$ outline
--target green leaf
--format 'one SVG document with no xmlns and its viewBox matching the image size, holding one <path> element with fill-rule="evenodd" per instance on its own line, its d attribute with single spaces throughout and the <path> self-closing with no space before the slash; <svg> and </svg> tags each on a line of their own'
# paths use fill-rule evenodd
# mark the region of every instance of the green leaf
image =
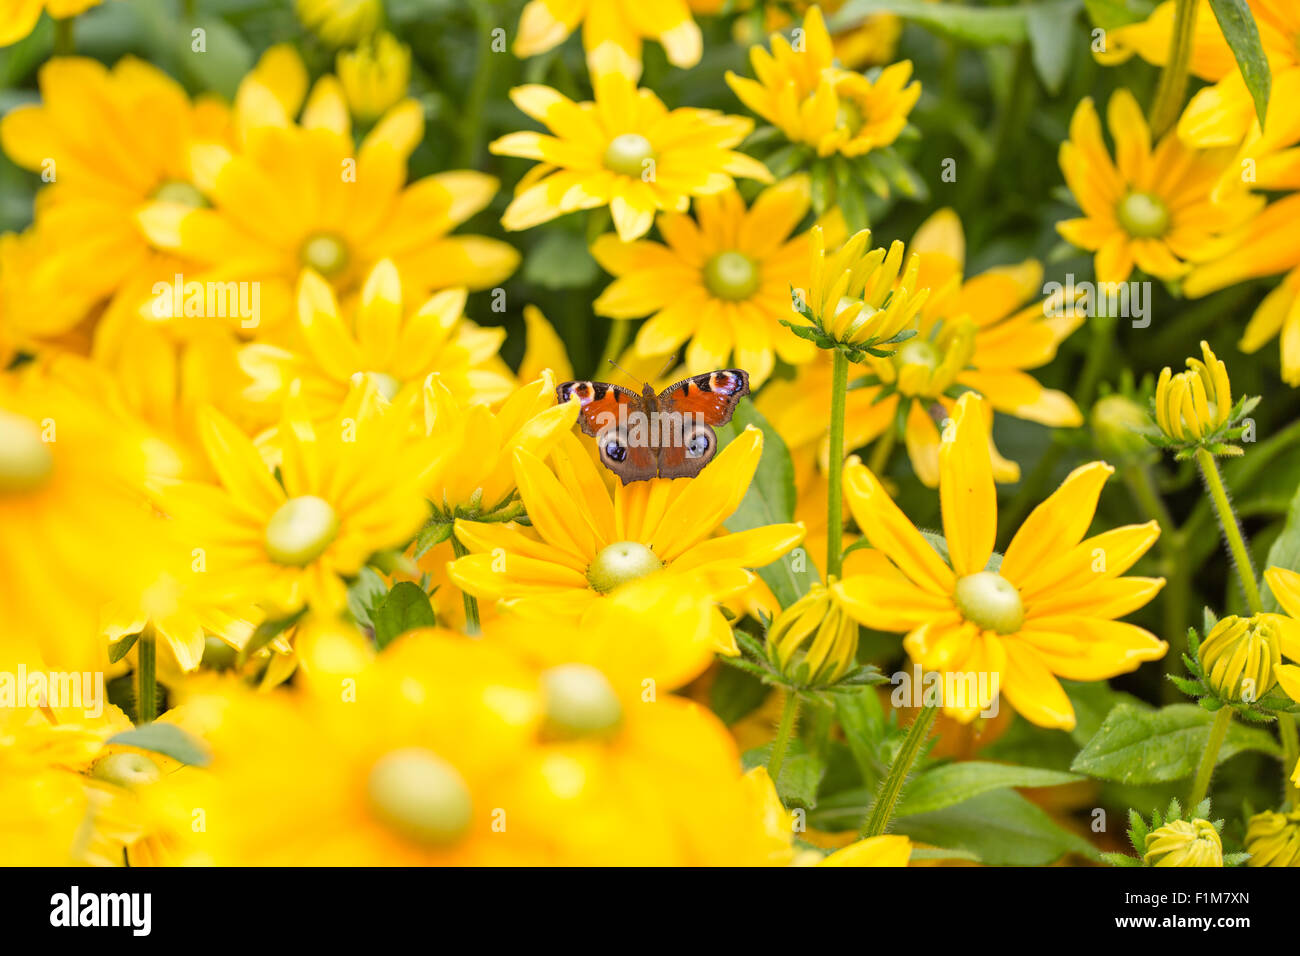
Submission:
<svg viewBox="0 0 1300 956">
<path fill-rule="evenodd" d="M 726 725 L 732 725 L 754 711 L 767 697 L 770 687 L 742 668 L 720 668 L 717 673 L 710 689 L 709 707 Z"/>
<path fill-rule="evenodd" d="M 833 34 L 857 25 L 868 16 L 883 13 L 891 13 L 920 24 L 954 39 L 980 46 L 1022 43 L 1027 37 L 1027 7 L 1005 8 L 975 7 L 952 3 L 935 4 L 920 0 L 848 0 L 830 20 L 828 27 Z"/>
<path fill-rule="evenodd" d="M 347 594 L 348 609 L 360 625 L 365 628 L 372 628 L 371 610 L 382 600 L 388 589 L 382 577 L 370 567 L 363 567 L 356 578 L 349 586 Z"/>
<path fill-rule="evenodd" d="M 864 783 L 871 787 L 875 787 L 880 775 L 876 769 L 878 746 L 885 736 L 887 727 L 879 697 L 873 692 L 837 696 L 834 701 L 836 716 Z"/>
<path fill-rule="evenodd" d="M 796 806 L 811 809 L 817 805 L 817 793 L 826 771 L 826 761 L 819 755 L 809 752 L 802 740 L 794 739 L 789 744 L 779 777 L 775 782 L 778 794 L 787 807 Z M 767 766 L 773 745 L 769 743 L 745 752 L 742 756 L 742 766 L 747 770 L 757 766 Z"/>
<path fill-rule="evenodd" d="M 1150 784 L 1180 779 L 1193 774 L 1208 740 L 1213 717 L 1202 708 L 1191 704 L 1174 704 L 1158 710 L 1122 702 L 1112 710 L 1098 731 L 1074 760 L 1071 770 L 1100 779 L 1129 784 Z M 1218 757 L 1221 762 L 1242 751 L 1253 750 L 1272 755 L 1281 753 L 1269 733 L 1233 723 Z"/>
<path fill-rule="evenodd" d="M 1266 567 L 1275 566 L 1294 571 L 1300 570 L 1300 487 L 1298 487 L 1291 500 L 1287 513 L 1283 530 L 1268 552 Z M 1282 608 L 1265 582 L 1262 597 L 1263 611 L 1278 613 Z"/>
<path fill-rule="evenodd" d="M 240 32 L 222 20 L 212 16 L 203 16 L 190 20 L 183 20 L 177 24 L 176 41 L 182 53 L 179 61 L 183 72 L 201 90 L 215 92 L 228 99 L 232 99 L 241 80 L 253 66 L 254 60 L 253 52 Z M 203 51 L 195 50 L 195 30 L 203 30 Z"/>
<path fill-rule="evenodd" d="M 110 663 L 116 663 L 122 660 L 137 641 L 140 635 L 138 633 L 125 636 L 116 643 L 110 646 L 109 651 L 109 659 Z"/>
<path fill-rule="evenodd" d="M 1144 19 L 1154 10 L 1155 5 L 1154 0 L 1084 0 L 1085 7 L 1093 23 L 1097 26 L 1107 30 L 1131 24 Z"/>
<path fill-rule="evenodd" d="M 895 812 L 896 818 L 930 812 L 957 804 L 989 791 L 1015 787 L 1052 787 L 1077 782 L 1087 778 L 1057 771 L 978 761 L 965 761 L 936 766 L 915 777 L 909 784 Z"/>
<path fill-rule="evenodd" d="M 377 645 L 381 650 L 403 633 L 420 628 L 436 626 L 436 619 L 428 594 L 414 582 L 404 581 L 396 584 L 373 610 L 371 616 Z"/>
<path fill-rule="evenodd" d="M 241 665 L 246 662 L 258 651 L 267 645 L 280 634 L 297 623 L 307 611 L 305 607 L 288 616 L 264 621 L 259 625 L 239 653 L 238 660 Z"/>
<path fill-rule="evenodd" d="M 524 265 L 523 276 L 527 281 L 547 289 L 565 289 L 587 287 L 598 277 L 600 270 L 581 235 L 563 230 L 557 229 L 545 233 L 528 254 Z"/>
<path fill-rule="evenodd" d="M 1071 64 L 1071 56 L 1076 36 L 1072 22 L 1080 7 L 1081 0 L 1056 0 L 1056 2 L 1037 4 L 1026 8 L 1026 25 L 1029 39 L 1032 62 L 1045 88 L 1053 95 L 1059 93 Z"/>
<path fill-rule="evenodd" d="M 751 401 L 744 398 L 737 407 L 730 423 L 717 429 L 720 447 L 728 444 L 748 426 L 752 425 L 762 430 L 764 441 L 762 455 L 753 480 L 739 507 L 724 523 L 728 531 L 737 532 L 773 524 L 793 522 L 795 499 L 794 472 L 789 453 L 781 437 L 754 407 Z M 798 548 L 766 566 L 755 570 L 771 589 L 782 607 L 787 607 L 808 591 L 818 580 L 818 574 L 811 558 L 803 548 Z"/>
<path fill-rule="evenodd" d="M 1260 124 L 1264 126 L 1271 90 L 1271 73 L 1267 58 L 1264 53 L 1257 26 L 1246 0 L 1209 0 L 1225 39 L 1234 55 L 1244 81 L 1251 94 Z"/>
<path fill-rule="evenodd" d="M 113 735 L 106 743 L 125 745 L 161 754 L 192 766 L 206 766 L 210 761 L 210 756 L 202 744 L 177 725 L 164 722 L 153 722 Z"/>
<path fill-rule="evenodd" d="M 413 556 L 417 561 L 421 558 L 432 548 L 450 539 L 454 525 L 452 521 L 430 520 L 421 530 L 416 538 Z"/>
<path fill-rule="evenodd" d="M 1069 852 L 1096 859 L 1099 852 L 1084 839 L 1059 827 L 1045 811 L 1012 790 L 993 790 L 941 810 L 897 818 L 892 831 L 907 835 L 917 842 L 974 853 L 984 863 L 992 865 L 1038 866 L 1054 862 Z"/>
</svg>

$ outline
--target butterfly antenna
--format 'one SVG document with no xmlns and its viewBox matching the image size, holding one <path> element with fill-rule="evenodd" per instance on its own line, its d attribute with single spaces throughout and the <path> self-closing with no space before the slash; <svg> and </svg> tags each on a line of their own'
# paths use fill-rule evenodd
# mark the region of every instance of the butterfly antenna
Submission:
<svg viewBox="0 0 1300 956">
<path fill-rule="evenodd" d="M 609 364 L 620 371 L 632 381 L 642 384 L 639 379 L 620 366 L 612 359 L 607 359 Z"/>
<path fill-rule="evenodd" d="M 676 364 L 678 355 L 674 354 L 669 357 L 668 362 L 660 371 L 655 378 L 662 378 L 664 374 Z"/>
</svg>

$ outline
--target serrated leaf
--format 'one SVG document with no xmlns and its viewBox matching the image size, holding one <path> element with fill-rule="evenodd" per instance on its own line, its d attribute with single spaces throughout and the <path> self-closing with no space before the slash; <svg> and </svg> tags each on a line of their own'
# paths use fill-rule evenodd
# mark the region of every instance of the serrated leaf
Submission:
<svg viewBox="0 0 1300 956">
<path fill-rule="evenodd" d="M 377 647 L 381 650 L 402 634 L 415 629 L 435 626 L 436 618 L 428 594 L 414 582 L 404 581 L 396 584 L 373 610 L 371 615 Z"/>
<path fill-rule="evenodd" d="M 114 735 L 108 739 L 106 743 L 129 746 L 158 753 L 192 766 L 206 766 L 210 761 L 210 756 L 202 744 L 177 725 L 165 722 L 151 722 Z"/>
<path fill-rule="evenodd" d="M 895 816 L 900 817 L 929 812 L 959 803 L 988 791 L 1016 787 L 1050 787 L 1077 782 L 1086 778 L 1074 774 L 1028 767 L 979 761 L 963 761 L 936 766 L 916 776 L 908 783 L 906 791 L 895 811 Z"/>
<path fill-rule="evenodd" d="M 428 522 L 421 530 L 415 541 L 413 556 L 418 561 L 432 548 L 450 539 L 454 525 L 451 521 L 435 521 Z"/>
</svg>

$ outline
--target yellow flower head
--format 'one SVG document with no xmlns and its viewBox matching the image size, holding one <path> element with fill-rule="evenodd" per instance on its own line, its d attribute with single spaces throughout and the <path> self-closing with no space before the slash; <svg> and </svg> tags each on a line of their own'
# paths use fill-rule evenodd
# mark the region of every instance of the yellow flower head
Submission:
<svg viewBox="0 0 1300 956">
<path fill-rule="evenodd" d="M 368 122 L 375 121 L 406 96 L 410 80 L 411 54 L 409 48 L 390 33 L 382 32 L 363 40 L 354 50 L 338 53 L 336 71 L 353 115 L 360 120 Z"/>
<path fill-rule="evenodd" d="M 302 24 L 331 46 L 338 47 L 355 44 L 371 35 L 378 29 L 383 17 L 383 8 L 381 0 L 295 0 L 296 13 Z"/>
<path fill-rule="evenodd" d="M 733 150 L 752 130 L 752 121 L 711 110 L 684 108 L 669 111 L 651 90 L 637 88 L 625 75 L 613 73 L 593 77 L 595 101 L 577 104 L 550 88 L 533 84 L 512 89 L 510 98 L 521 111 L 548 127 L 552 135 L 530 132 L 511 133 L 494 141 L 489 148 L 496 154 L 538 160 L 541 164 L 522 180 L 501 221 L 507 230 L 527 229 L 570 212 L 608 205 L 619 237 L 626 242 L 646 234 L 659 210 L 685 212 L 692 196 L 714 195 L 732 188 L 736 176 L 771 182 L 772 176 L 761 162 Z"/>
<path fill-rule="evenodd" d="M 818 584 L 796 602 L 779 613 L 768 629 L 766 639 L 769 658 L 778 671 L 803 685 L 832 685 L 855 667 L 858 642 L 858 622 L 847 613 L 834 588 Z"/>
<path fill-rule="evenodd" d="M 1276 615 L 1259 614 L 1248 618 L 1229 616 L 1218 621 L 1200 645 L 1198 653 L 1199 661 L 1205 672 L 1207 683 L 1216 694 L 1225 700 L 1251 702 L 1257 701 L 1271 690 L 1277 681 L 1276 672 L 1280 664 L 1280 648 L 1281 636 Z"/>
<path fill-rule="evenodd" d="M 27 2 L 6 3 L 3 22 L 0 22 L 0 47 L 8 46 L 28 36 L 36 26 L 43 10 L 48 12 L 51 17 L 58 20 L 71 18 L 99 4 L 102 0 L 27 0 Z"/>
<path fill-rule="evenodd" d="M 1071 244 L 1094 253 L 1097 282 L 1116 283 L 1127 281 L 1135 265 L 1147 274 L 1166 281 L 1183 278 L 1193 262 L 1216 254 L 1220 238 L 1258 213 L 1260 203 L 1242 197 L 1220 203 L 1213 198 L 1215 184 L 1232 158 L 1231 151 L 1199 151 L 1183 145 L 1175 134 L 1166 134 L 1153 149 L 1149 129 L 1133 94 L 1121 88 L 1110 97 L 1107 120 L 1116 148 L 1113 162 L 1103 141 L 1099 119 L 1091 98 L 1080 101 L 1070 124 L 1070 138 L 1060 147 L 1059 162 L 1067 184 L 1085 215 L 1056 224 L 1058 232 Z"/>
<path fill-rule="evenodd" d="M 1248 822 L 1244 841 L 1246 850 L 1250 853 L 1249 867 L 1300 867 L 1300 810 L 1293 810 L 1287 813 L 1267 811 L 1253 815 Z"/>
<path fill-rule="evenodd" d="M 451 230 L 484 207 L 497 191 L 496 179 L 473 171 L 449 171 L 406 184 L 406 161 L 425 132 L 420 105 L 408 97 L 391 108 L 356 146 L 342 85 L 330 74 L 321 78 L 307 96 L 307 72 L 296 51 L 284 46 L 271 48 L 241 84 L 235 102 L 238 148 L 215 142 L 200 143 L 189 152 L 189 175 L 211 202 L 211 208 L 196 208 L 170 201 L 155 201 L 140 211 L 138 221 L 151 243 L 221 273 L 224 278 L 256 283 L 260 299 L 259 327 L 272 328 L 291 313 L 292 289 L 304 267 L 313 269 L 341 293 L 357 289 L 380 261 L 390 258 L 407 281 L 415 282 L 413 297 L 441 288 L 464 286 L 474 289 L 492 286 L 515 270 L 519 254 L 498 240 L 475 236 L 450 236 Z"/>
<path fill-rule="evenodd" d="M 251 440 L 216 410 L 206 409 L 200 416 L 201 437 L 219 484 L 185 482 L 161 488 L 160 504 L 179 524 L 178 535 L 202 556 L 202 566 L 195 568 L 201 590 L 215 601 L 263 605 L 271 615 L 292 612 L 306 605 L 323 612 L 340 610 L 345 602 L 344 576 L 355 575 L 373 553 L 407 544 L 429 514 L 422 494 L 426 458 L 409 434 L 410 409 L 386 405 L 371 385 L 356 388 L 336 419 L 324 425 L 313 423 L 300 402 L 289 401 L 276 439 L 280 456 L 278 481 Z M 375 461 L 389 462 L 390 472 L 376 473 Z"/>
<path fill-rule="evenodd" d="M 749 207 L 735 190 L 696 199 L 694 214 L 663 213 L 657 222 L 663 243 L 645 239 L 626 244 L 613 235 L 600 236 L 591 251 L 601 266 L 618 278 L 595 300 L 595 312 L 623 321 L 653 313 L 637 334 L 635 345 L 639 355 L 650 357 L 672 355 L 687 341 L 686 368 L 691 375 L 734 365 L 748 371 L 752 387 L 762 384 L 773 370 L 776 355 L 793 365 L 808 361 L 815 351 L 807 342 L 786 334 L 779 321 L 790 318 L 790 288 L 806 286 L 811 244 L 807 233 L 791 235 L 808 212 L 810 201 L 808 177 L 799 175 L 764 190 Z"/>
<path fill-rule="evenodd" d="M 691 68 L 699 62 L 702 51 L 701 31 L 694 21 L 687 0 L 530 0 L 523 9 L 513 47 L 516 56 L 529 57 L 544 53 L 562 43 L 582 23 L 582 38 L 589 70 L 593 76 L 602 72 L 617 71 L 635 82 L 641 74 L 643 38 L 655 39 L 662 45 L 670 63 L 681 68 Z"/>
<path fill-rule="evenodd" d="M 261 342 L 242 347 L 238 361 L 254 381 L 245 391 L 250 401 L 280 405 L 296 383 L 309 416 L 316 422 L 336 415 L 357 377 L 370 381 L 386 399 L 399 404 L 419 394 L 429 374 L 437 374 L 440 382 L 458 398 L 493 403 L 505 398 L 513 385 L 509 371 L 497 355 L 505 330 L 480 328 L 462 316 L 467 293 L 463 287 L 439 291 L 417 308 L 408 308 L 410 285 L 404 286 L 394 262 L 385 258 L 372 268 L 358 293 L 340 300 L 328 282 L 312 269 L 304 270 L 298 282 L 297 321 L 301 351 Z"/>
<path fill-rule="evenodd" d="M 1124 527 L 1085 538 L 1102 488 L 1113 469 L 1101 461 L 1076 468 L 1055 493 L 1033 511 L 1011 541 L 1000 563 L 993 560 L 997 510 L 988 440 L 988 424 L 978 395 L 966 392 L 957 403 L 953 423 L 945 432 L 940 454 L 940 496 L 947 560 L 915 529 L 867 467 L 851 460 L 845 471 L 846 493 L 855 519 L 874 549 L 871 568 L 834 584 L 840 599 L 857 620 L 876 629 L 906 632 L 904 647 L 921 667 L 947 673 L 987 675 L 986 687 L 998 689 L 1022 716 L 1041 726 L 1069 729 L 1076 723 L 1073 707 L 1056 677 L 1100 681 L 1164 656 L 1167 645 L 1142 628 L 1114 620 L 1146 604 L 1163 587 L 1164 579 L 1121 576 L 1149 549 L 1160 533 L 1156 523 Z M 982 707 L 966 703 L 944 709 L 961 722 L 971 722 Z"/>
<path fill-rule="evenodd" d="M 1266 615 L 1276 632 L 1275 637 L 1281 655 L 1291 661 L 1300 661 L 1300 574 L 1291 570 L 1274 566 L 1267 569 L 1264 575 L 1269 591 L 1286 612 L 1286 616 L 1276 615 Z M 1273 668 L 1278 684 L 1293 701 L 1300 702 L 1300 665 L 1293 663 L 1275 663 Z M 1297 781 L 1300 781 L 1300 763 L 1296 767 Z"/>
<path fill-rule="evenodd" d="M 746 569 L 766 565 L 796 545 L 803 537 L 803 528 L 793 524 L 770 525 L 713 538 L 714 531 L 737 509 L 755 473 L 762 446 L 761 432 L 747 428 L 695 478 L 654 479 L 615 486 L 612 498 L 590 455 L 572 434 L 552 450 L 553 470 L 531 451 L 514 451 L 514 477 L 532 529 L 457 520 L 454 534 L 472 553 L 448 566 L 453 581 L 464 591 L 486 600 L 506 599 L 513 604 L 544 603 L 558 615 L 581 616 L 589 607 L 636 580 L 661 573 L 700 585 L 709 603 L 737 594 L 749 586 L 752 576 Z M 718 647 L 737 653 L 726 620 L 715 610 L 712 617 Z M 637 609 L 643 614 L 659 614 L 654 602 L 647 601 Z"/>
<path fill-rule="evenodd" d="M 1201 446 L 1218 455 L 1241 455 L 1243 450 L 1225 442 L 1241 436 L 1242 430 L 1236 425 L 1254 406 L 1259 399 L 1244 399 L 1234 406 L 1225 363 L 1217 358 L 1206 342 L 1201 341 L 1202 359 L 1187 358 L 1188 370 L 1175 375 L 1168 366 L 1163 369 L 1158 379 L 1154 401 L 1156 423 L 1164 438 L 1157 443 L 1177 451 L 1180 459 Z"/>
<path fill-rule="evenodd" d="M 1218 831 L 1208 820 L 1198 819 L 1192 821 L 1176 820 L 1162 826 L 1146 835 L 1143 860 L 1148 866 L 1169 867 L 1223 867 L 1222 843 Z"/>
</svg>

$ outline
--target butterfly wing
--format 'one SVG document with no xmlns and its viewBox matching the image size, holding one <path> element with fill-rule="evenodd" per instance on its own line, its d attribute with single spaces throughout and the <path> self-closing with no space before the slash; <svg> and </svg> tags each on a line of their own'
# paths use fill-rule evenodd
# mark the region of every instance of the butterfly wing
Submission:
<svg viewBox="0 0 1300 956">
<path fill-rule="evenodd" d="M 712 427 L 729 423 L 741 397 L 749 394 L 748 373 L 738 369 L 726 369 L 694 376 L 677 383 L 659 395 L 660 421 L 659 475 L 666 478 L 691 477 L 696 475 L 710 462 L 717 452 L 717 436 Z"/>
<path fill-rule="evenodd" d="M 628 441 L 629 422 L 636 422 L 636 415 L 644 418 L 646 411 L 643 397 L 632 391 L 612 384 L 588 381 L 571 381 L 556 386 L 557 398 L 562 404 L 575 396 L 580 403 L 578 422 L 584 434 L 595 437 L 601 462 L 624 482 L 653 479 L 658 473 L 657 449 L 643 441 Z"/>
</svg>

